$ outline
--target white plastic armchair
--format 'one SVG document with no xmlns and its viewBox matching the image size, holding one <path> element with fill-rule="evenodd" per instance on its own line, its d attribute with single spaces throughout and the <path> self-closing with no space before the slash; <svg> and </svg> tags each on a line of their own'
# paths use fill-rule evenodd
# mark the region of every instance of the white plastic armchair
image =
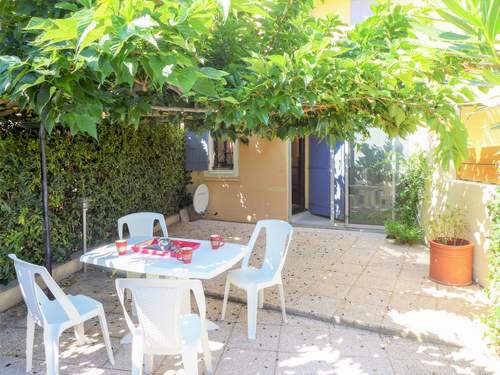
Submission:
<svg viewBox="0 0 500 375">
<path fill-rule="evenodd" d="M 46 360 L 47 374 L 54 375 L 59 374 L 59 339 L 62 332 L 70 327 L 74 327 L 77 338 L 80 343 L 85 342 L 83 323 L 91 318 L 98 317 L 100 322 L 107 353 L 110 363 L 115 364 L 103 306 L 100 302 L 82 295 L 66 295 L 50 275 L 46 268 L 20 260 L 13 254 L 8 255 L 13 260 L 21 291 L 28 310 L 27 319 L 26 366 L 26 372 L 31 372 L 35 327 L 35 323 L 44 329 L 44 343 Z M 36 282 L 36 277 L 39 275 L 55 299 L 50 301 Z"/>
<path fill-rule="evenodd" d="M 123 237 L 123 228 L 126 223 L 129 231 L 130 237 L 152 237 L 154 233 L 154 223 L 158 221 L 163 232 L 163 236 L 167 237 L 168 233 L 166 224 L 165 219 L 163 215 L 159 213 L 147 212 L 140 212 L 136 213 L 129 214 L 118 219 L 118 230 L 119 238 L 122 239 Z"/>
<path fill-rule="evenodd" d="M 212 373 L 211 357 L 208 344 L 208 337 L 205 318 L 206 312 L 205 298 L 200 280 L 154 279 L 116 279 L 116 287 L 127 324 L 132 334 L 132 375 L 138 375 L 143 373 L 143 364 L 147 373 L 151 372 L 153 365 L 153 354 L 170 355 L 181 354 L 185 375 L 198 375 L 197 354 L 201 346 L 208 373 Z M 125 290 L 130 290 L 137 315 L 138 325 L 134 324 L 129 315 L 124 303 L 124 296 Z M 198 307 L 199 315 L 184 311 L 185 299 L 189 297 L 192 290 Z"/>
<path fill-rule="evenodd" d="M 118 219 L 118 234 L 120 239 L 123 239 L 123 228 L 126 223 L 131 238 L 132 237 L 152 237 L 154 233 L 154 225 L 157 220 L 159 223 L 164 237 L 168 237 L 168 231 L 164 216 L 160 213 L 148 212 L 139 212 L 135 213 L 129 214 Z M 132 278 L 139 277 L 140 274 L 131 272 L 127 272 L 127 277 Z"/>
<path fill-rule="evenodd" d="M 283 319 L 286 323 L 286 313 L 284 292 L 281 273 L 290 244 L 292 238 L 293 230 L 292 226 L 287 222 L 279 220 L 262 220 L 258 221 L 250 239 L 248 246 L 249 251 L 243 260 L 241 269 L 229 271 L 227 276 L 225 288 L 222 312 L 222 320 L 224 320 L 230 288 L 231 284 L 246 290 L 247 296 L 247 315 L 248 337 L 255 340 L 256 334 L 257 307 L 262 308 L 264 299 L 264 288 L 278 285 Z M 257 268 L 249 266 L 249 260 L 257 239 L 262 229 L 266 229 L 266 235 L 265 256 L 261 268 Z"/>
</svg>

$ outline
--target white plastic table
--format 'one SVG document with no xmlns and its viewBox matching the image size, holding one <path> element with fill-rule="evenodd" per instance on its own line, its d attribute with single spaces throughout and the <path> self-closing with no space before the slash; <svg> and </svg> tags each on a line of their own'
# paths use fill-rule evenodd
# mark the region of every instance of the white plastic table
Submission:
<svg viewBox="0 0 500 375">
<path fill-rule="evenodd" d="M 130 246 L 151 238 L 143 237 L 128 238 L 128 250 L 126 255 L 119 256 L 116 250 L 114 243 L 102 246 L 84 254 L 80 258 L 81 262 L 116 270 L 173 278 L 194 279 L 199 279 L 204 280 L 213 278 L 226 271 L 242 260 L 248 251 L 247 246 L 233 243 L 226 243 L 220 248 L 212 251 L 210 241 L 176 238 L 171 239 L 178 240 L 197 242 L 201 244 L 199 248 L 193 252 L 192 264 L 185 264 L 174 258 L 169 258 L 160 256 L 137 253 L 130 250 Z M 213 323 L 209 322 L 209 329 L 217 329 L 218 327 Z M 186 306 L 190 309 L 190 298 L 187 296 Z"/>
</svg>

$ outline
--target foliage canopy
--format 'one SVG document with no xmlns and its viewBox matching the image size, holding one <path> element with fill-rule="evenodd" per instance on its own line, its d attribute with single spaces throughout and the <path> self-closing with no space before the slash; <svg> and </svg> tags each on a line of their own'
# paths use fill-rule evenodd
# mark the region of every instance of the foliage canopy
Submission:
<svg viewBox="0 0 500 375">
<path fill-rule="evenodd" d="M 85 132 L 97 138 L 96 125 L 104 120 L 138 126 L 141 117 L 169 107 L 205 108 L 203 113 L 184 116 L 185 123 L 195 130 L 209 129 L 217 135 L 244 138 L 255 134 L 265 137 L 293 138 L 297 136 L 314 135 L 324 138 L 352 140 L 356 134 L 368 134 L 368 128 L 380 128 L 391 136 L 405 136 L 421 125 L 426 125 L 439 136 L 438 157 L 446 166 L 450 160 L 457 164 L 464 158 L 466 150 L 466 132 L 457 114 L 456 104 L 472 98 L 472 93 L 462 83 L 463 64 L 455 57 L 444 57 L 440 52 L 417 44 L 412 26 L 419 11 L 409 6 L 382 4 L 374 7 L 375 14 L 353 29 L 346 28 L 337 17 L 313 18 L 310 14 L 314 1 L 265 0 L 261 1 L 233 0 L 228 8 L 228 1 L 198 0 L 181 1 L 167 0 L 75 0 L 57 3 L 56 8 L 64 10 L 63 16 L 31 18 L 21 33 L 26 44 L 15 53 L 0 55 L 0 95 L 36 114 L 50 131 L 58 124 L 69 127 L 73 133 Z"/>
</svg>

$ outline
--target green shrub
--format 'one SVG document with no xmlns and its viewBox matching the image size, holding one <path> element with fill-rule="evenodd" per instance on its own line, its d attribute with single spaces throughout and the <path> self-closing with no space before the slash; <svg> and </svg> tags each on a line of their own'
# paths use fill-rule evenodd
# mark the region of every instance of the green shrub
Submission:
<svg viewBox="0 0 500 375">
<path fill-rule="evenodd" d="M 424 153 L 416 153 L 408 158 L 402 166 L 402 175 L 396 189 L 397 193 L 395 204 L 396 220 L 389 220 L 384 222 L 385 230 L 390 237 L 395 238 L 398 243 L 406 243 L 413 244 L 421 241 L 423 237 L 423 231 L 420 225 L 419 215 L 422 202 L 424 198 L 426 185 L 430 175 L 430 171 L 428 166 L 426 157 Z"/>
<path fill-rule="evenodd" d="M 405 224 L 395 220 L 389 220 L 384 223 L 386 233 L 398 243 L 403 244 L 407 243 L 410 244 L 414 244 L 420 242 L 423 237 L 423 232 L 421 228 L 413 225 Z"/>
<path fill-rule="evenodd" d="M 91 209 L 88 214 L 88 241 L 91 246 L 110 240 L 117 235 L 116 221 L 119 216 L 136 211 L 154 211 L 170 214 L 176 213 L 186 197 L 185 188 L 188 176 L 184 168 L 184 151 L 183 130 L 177 125 L 153 122 L 142 125 L 137 131 L 132 128 L 106 124 L 99 127 L 99 142 L 83 134 L 72 137 L 68 130 L 55 129 L 47 142 L 47 155 L 52 245 L 54 261 L 62 261 L 81 248 L 81 197 L 91 198 Z M 18 127 L 8 129 L 5 123 L 0 125 L 0 282 L 5 283 L 13 277 L 13 267 L 6 254 L 13 253 L 27 260 L 43 264 L 41 194 L 37 130 L 23 130 Z"/>
</svg>

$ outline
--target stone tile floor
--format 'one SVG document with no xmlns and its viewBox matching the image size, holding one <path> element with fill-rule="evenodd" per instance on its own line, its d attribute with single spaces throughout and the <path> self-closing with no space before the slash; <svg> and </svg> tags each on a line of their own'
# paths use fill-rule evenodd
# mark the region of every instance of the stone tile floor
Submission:
<svg viewBox="0 0 500 375">
<path fill-rule="evenodd" d="M 425 248 L 397 246 L 386 241 L 382 235 L 343 231 L 297 228 L 284 271 L 284 279 L 288 311 L 308 317 L 290 315 L 288 324 L 282 324 L 280 312 L 273 311 L 277 306 L 276 291 L 266 292 L 266 309 L 259 311 L 257 340 L 249 341 L 246 337 L 246 309 L 239 303 L 231 301 L 226 322 L 219 322 L 221 302 L 218 298 L 207 299 L 207 317 L 220 325 L 220 329 L 209 333 L 216 374 L 486 374 L 500 373 L 499 360 L 484 348 L 481 324 L 478 319 L 487 307 L 487 300 L 478 286 L 462 288 L 444 287 L 426 280 L 427 256 Z M 119 345 L 119 340 L 127 331 L 114 287 L 114 275 L 91 268 L 87 273 L 78 273 L 60 283 L 68 293 L 88 295 L 104 303 L 115 353 L 115 367 L 108 362 L 97 321 L 87 324 L 86 331 L 92 342 L 78 347 L 71 332 L 64 333 L 61 342 L 61 374 L 124 374 L 130 372 L 130 345 Z M 22 304 L 0 314 L 0 374 L 23 374 L 25 363 L 26 308 Z M 203 239 L 213 232 L 225 235 L 227 241 L 247 242 L 253 225 L 207 221 L 198 221 L 193 223 L 172 225 L 169 229 L 171 235 Z M 181 374 L 179 357 L 157 357 L 154 369 L 155 374 Z M 41 374 L 45 372 L 41 330 L 36 332 L 33 373 Z M 217 296 L 222 293 L 225 275 L 204 283 L 207 294 Z M 262 243 L 260 238 L 253 264 L 261 261 Z M 231 295 L 243 299 L 245 295 L 233 289 Z M 461 349 L 446 343 L 461 343 Z M 200 360 L 200 371 L 204 369 Z"/>
</svg>

